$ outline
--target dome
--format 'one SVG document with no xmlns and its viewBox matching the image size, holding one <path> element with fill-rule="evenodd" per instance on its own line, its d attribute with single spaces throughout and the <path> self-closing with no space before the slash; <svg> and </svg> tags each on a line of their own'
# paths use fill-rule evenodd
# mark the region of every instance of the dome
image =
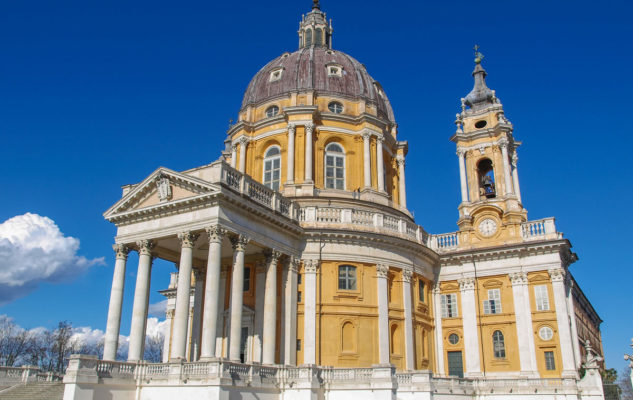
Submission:
<svg viewBox="0 0 633 400">
<path fill-rule="evenodd" d="M 297 92 L 314 91 L 319 95 L 339 96 L 352 99 L 362 99 L 376 105 L 378 116 L 395 123 L 392 107 L 380 84 L 371 77 L 364 66 L 352 57 L 342 52 L 333 50 L 326 47 L 311 46 L 302 48 L 292 53 L 285 53 L 271 61 L 256 74 L 247 87 L 242 104 L 242 109 L 251 104 L 258 104 Z M 333 67 L 336 73 L 332 73 Z"/>
</svg>

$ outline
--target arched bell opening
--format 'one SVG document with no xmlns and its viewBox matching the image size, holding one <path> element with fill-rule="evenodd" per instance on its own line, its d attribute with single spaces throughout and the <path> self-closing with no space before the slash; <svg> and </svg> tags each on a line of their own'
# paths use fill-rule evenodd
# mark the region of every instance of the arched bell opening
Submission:
<svg viewBox="0 0 633 400">
<path fill-rule="evenodd" d="M 494 170 L 492 161 L 488 158 L 484 158 L 478 162 L 477 171 L 478 169 L 479 185 L 479 191 L 480 197 L 487 198 L 492 198 L 496 197 L 496 191 L 494 175 Z"/>
</svg>

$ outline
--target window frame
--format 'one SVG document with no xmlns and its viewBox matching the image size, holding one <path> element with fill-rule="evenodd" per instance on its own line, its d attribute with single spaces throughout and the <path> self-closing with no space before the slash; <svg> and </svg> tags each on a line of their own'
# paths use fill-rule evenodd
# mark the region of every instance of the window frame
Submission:
<svg viewBox="0 0 633 400">
<path fill-rule="evenodd" d="M 534 288 L 535 305 L 536 311 L 550 311 L 551 309 L 549 298 L 549 290 L 547 284 L 540 285 L 535 285 Z M 541 293 L 538 292 L 541 291 Z"/>
<path fill-rule="evenodd" d="M 272 118 L 278 116 L 279 114 L 280 109 L 279 106 L 275 105 L 270 105 L 272 106 L 267 107 L 265 111 L 265 114 L 267 118 Z M 271 114 L 270 116 L 268 112 L 272 110 L 274 110 L 274 111 L 270 113 Z"/>
<path fill-rule="evenodd" d="M 501 295 L 499 287 L 494 289 L 488 289 L 488 299 L 483 301 L 484 314 L 487 315 L 502 314 Z"/>
<path fill-rule="evenodd" d="M 556 364 L 555 355 L 553 350 L 547 350 L 542 354 L 544 354 L 545 368 L 546 371 L 556 371 Z M 552 356 L 550 357 L 547 356 Z M 551 366 L 550 364 L 551 361 Z"/>
<path fill-rule="evenodd" d="M 270 145 L 264 153 L 264 156 L 262 164 L 262 184 L 268 188 L 277 191 L 279 191 L 281 187 L 282 164 L 281 155 L 281 150 L 280 146 L 276 145 Z M 273 178 L 275 169 L 274 166 L 274 162 L 279 159 L 279 165 L 278 169 L 279 173 L 277 182 Z M 266 166 L 267 162 L 270 162 L 271 167 L 270 174 L 270 187 L 266 181 L 266 175 L 267 171 Z M 278 153 L 271 156 L 266 155 L 273 149 L 278 150 Z M 277 188 L 273 187 L 275 182 L 277 183 Z"/>
<path fill-rule="evenodd" d="M 506 355 L 505 336 L 501 330 L 495 330 L 492 335 L 493 353 L 495 359 L 506 359 Z"/>
<path fill-rule="evenodd" d="M 345 149 L 340 143 L 336 142 L 331 142 L 326 145 L 323 158 L 324 170 L 324 181 L 323 183 L 326 190 L 346 190 L 347 185 L 346 178 L 346 154 Z M 342 178 L 336 178 L 336 172 L 338 168 L 342 168 Z M 341 150 L 341 152 L 327 150 L 334 145 L 338 146 Z M 330 166 L 329 167 L 327 163 L 328 157 L 332 157 L 334 165 Z M 336 164 L 336 159 L 342 159 L 342 167 L 338 167 Z M 328 167 L 333 169 L 331 178 L 328 178 Z M 333 187 L 328 187 L 328 179 L 333 179 Z M 337 185 L 338 181 L 342 181 L 342 188 L 338 188 Z"/>
<path fill-rule="evenodd" d="M 425 299 L 426 297 L 426 285 L 425 283 L 422 279 L 418 279 L 418 297 L 420 302 L 422 303 L 426 303 Z"/>
<path fill-rule="evenodd" d="M 329 112 L 336 114 L 342 114 L 345 109 L 344 106 L 341 102 L 337 101 L 332 101 L 328 103 L 327 107 Z M 339 67 L 333 66 L 331 67 L 335 68 Z M 341 111 L 336 111 L 339 110 Z"/>
<path fill-rule="evenodd" d="M 339 291 L 358 291 L 358 272 L 357 274 L 358 267 L 352 265 L 346 264 L 342 264 L 337 266 L 337 281 L 338 279 L 337 287 Z M 346 271 L 346 275 L 342 277 L 341 272 L 344 267 Z M 341 278 L 343 278 L 345 283 L 345 287 L 341 287 Z M 350 279 L 353 279 L 353 287 L 350 287 Z M 349 273 L 353 270 L 353 278 Z"/>
<path fill-rule="evenodd" d="M 441 303 L 441 310 L 442 318 L 459 318 L 459 310 L 457 302 L 457 293 L 449 293 L 440 295 Z M 450 302 L 446 300 L 451 299 Z"/>
</svg>

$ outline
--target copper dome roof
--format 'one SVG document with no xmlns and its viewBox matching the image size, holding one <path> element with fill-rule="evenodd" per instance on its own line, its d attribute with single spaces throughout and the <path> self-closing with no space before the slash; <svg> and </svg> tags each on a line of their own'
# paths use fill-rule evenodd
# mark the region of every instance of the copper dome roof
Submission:
<svg viewBox="0 0 633 400">
<path fill-rule="evenodd" d="M 376 105 L 379 116 L 394 122 L 394 115 L 389 101 L 381 86 L 368 73 L 364 65 L 345 53 L 322 47 L 311 46 L 302 48 L 292 53 L 285 53 L 265 65 L 253 78 L 246 89 L 242 104 L 242 108 L 252 104 L 256 105 L 294 92 L 314 91 L 319 95 L 329 95 L 355 99 L 361 98 Z M 327 67 L 331 65 L 336 65 L 342 68 L 342 76 L 329 76 Z M 271 79 L 271 72 L 282 70 L 280 78 L 276 80 Z"/>
</svg>

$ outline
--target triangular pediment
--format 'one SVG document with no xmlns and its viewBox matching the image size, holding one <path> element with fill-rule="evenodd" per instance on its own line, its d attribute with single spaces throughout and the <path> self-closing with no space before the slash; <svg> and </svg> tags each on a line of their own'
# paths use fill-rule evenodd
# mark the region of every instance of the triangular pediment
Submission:
<svg viewBox="0 0 633 400">
<path fill-rule="evenodd" d="M 203 195 L 216 192 L 219 190 L 218 186 L 200 179 L 162 167 L 160 167 L 151 174 L 144 180 L 136 185 L 108 210 L 103 214 L 106 219 L 122 214 L 132 212 L 136 210 L 142 210 L 178 202 L 184 199 L 193 198 Z"/>
</svg>

